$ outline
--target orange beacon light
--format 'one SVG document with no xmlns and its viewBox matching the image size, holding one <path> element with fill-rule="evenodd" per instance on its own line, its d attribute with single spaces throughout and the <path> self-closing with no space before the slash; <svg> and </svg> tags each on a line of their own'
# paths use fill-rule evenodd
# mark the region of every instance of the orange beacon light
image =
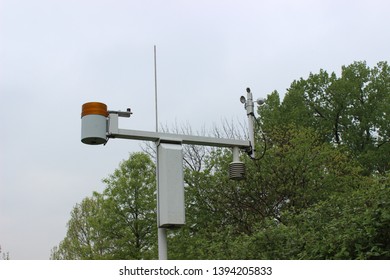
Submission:
<svg viewBox="0 0 390 280">
<path fill-rule="evenodd" d="M 82 123 L 81 128 L 81 140 L 84 144 L 95 145 L 105 144 L 107 141 L 107 121 L 108 113 L 106 104 L 98 102 L 89 102 L 82 105 L 82 110 L 81 117 Z"/>
</svg>

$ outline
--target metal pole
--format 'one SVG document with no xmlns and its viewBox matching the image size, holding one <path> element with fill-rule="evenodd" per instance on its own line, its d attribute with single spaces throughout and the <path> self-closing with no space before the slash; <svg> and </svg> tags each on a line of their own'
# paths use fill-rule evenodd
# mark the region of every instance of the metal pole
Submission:
<svg viewBox="0 0 390 280">
<path fill-rule="evenodd" d="M 157 60 L 156 45 L 154 45 L 154 73 L 155 91 L 155 112 L 156 132 L 158 132 L 158 107 L 157 90 Z"/>
<path fill-rule="evenodd" d="M 248 121 L 249 138 L 251 147 L 251 155 L 250 153 L 251 158 L 254 158 L 255 156 L 255 147 L 254 142 L 255 144 L 254 133 L 254 105 L 252 93 L 251 94 L 250 88 L 247 88 L 247 98 L 245 106 L 247 111 Z"/>
<path fill-rule="evenodd" d="M 157 231 L 158 237 L 158 250 L 159 260 L 167 260 L 167 232 L 166 228 L 162 228 L 159 226 L 160 222 L 160 211 L 159 198 L 160 194 L 159 181 L 160 174 L 159 173 L 159 169 L 158 142 L 155 142 L 156 146 L 156 156 L 157 160 L 156 167 L 156 175 L 157 195 L 157 227 L 158 233 Z"/>
<path fill-rule="evenodd" d="M 167 233 L 165 228 L 160 228 L 159 225 L 159 213 L 160 209 L 159 204 L 159 174 L 158 170 L 159 170 L 158 166 L 159 162 L 158 153 L 158 142 L 155 142 L 156 146 L 156 157 L 157 161 L 156 166 L 156 175 L 157 195 L 157 217 L 158 239 L 158 250 L 159 260 L 167 260 Z M 158 133 L 158 112 L 157 85 L 157 64 L 156 49 L 156 45 L 154 45 L 154 68 L 155 90 L 155 119 L 156 133 Z"/>
<path fill-rule="evenodd" d="M 239 154 L 240 151 L 238 147 L 233 147 L 233 162 L 238 162 L 240 161 Z"/>
<path fill-rule="evenodd" d="M 167 260 L 167 238 L 166 229 L 164 228 L 158 228 L 158 246 L 159 256 L 159 260 Z"/>
</svg>

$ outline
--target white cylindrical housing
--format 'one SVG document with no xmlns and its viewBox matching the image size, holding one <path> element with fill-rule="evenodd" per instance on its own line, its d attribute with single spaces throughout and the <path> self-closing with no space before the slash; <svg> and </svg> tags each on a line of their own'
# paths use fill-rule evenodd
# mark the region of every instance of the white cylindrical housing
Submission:
<svg viewBox="0 0 390 280">
<path fill-rule="evenodd" d="M 83 117 L 82 118 L 82 122 L 81 141 L 85 144 L 93 145 L 97 145 L 106 143 L 106 139 L 107 121 L 106 117 L 99 115 L 87 115 Z"/>
<path fill-rule="evenodd" d="M 105 104 L 97 102 L 92 102 L 83 104 L 82 110 L 81 141 L 85 144 L 94 145 L 105 144 L 107 141 L 106 132 L 107 134 L 107 107 Z"/>
</svg>

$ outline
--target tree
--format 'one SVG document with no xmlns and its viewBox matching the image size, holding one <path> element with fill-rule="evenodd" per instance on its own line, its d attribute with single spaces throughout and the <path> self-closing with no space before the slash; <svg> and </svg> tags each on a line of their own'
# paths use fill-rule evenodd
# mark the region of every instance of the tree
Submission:
<svg viewBox="0 0 390 280">
<path fill-rule="evenodd" d="M 259 227 L 257 232 L 250 236 L 242 236 L 234 242 L 240 245 L 237 252 L 241 257 L 251 259 L 390 259 L 390 187 L 374 181 L 373 184 L 367 185 L 348 193 L 333 195 L 298 214 L 290 211 L 283 213 L 285 218 L 283 224 L 271 219 Z"/>
<path fill-rule="evenodd" d="M 156 256 L 156 204 L 155 199 L 156 195 L 155 182 L 155 165 L 145 153 L 132 153 L 128 160 L 122 162 L 112 175 L 102 181 L 108 185 L 102 193 L 94 193 L 91 198 L 86 198 L 72 210 L 66 237 L 58 246 L 52 249 L 51 259 L 149 259 Z"/>
<path fill-rule="evenodd" d="M 186 258 L 200 259 L 205 258 L 237 258 L 234 240 L 242 235 L 251 236 L 256 233 L 261 225 L 271 220 L 283 223 L 285 218 L 284 212 L 299 214 L 331 196 L 342 195 L 360 187 L 366 181 L 360 174 L 361 169 L 359 165 L 330 144 L 321 142 L 315 132 L 310 129 L 291 129 L 274 131 L 272 135 L 272 145 L 268 145 L 268 149 L 264 156 L 258 161 L 249 160 L 245 155 L 242 159 L 246 162 L 247 172 L 247 179 L 241 182 L 229 181 L 227 172 L 228 166 L 232 159 L 230 150 L 219 149 L 209 156 L 206 167 L 202 172 L 192 171 L 188 173 L 188 185 L 186 192 L 187 223 L 185 227 L 171 238 L 175 248 L 170 247 L 174 257 L 179 259 Z M 187 242 L 182 241 L 189 238 Z"/>
<path fill-rule="evenodd" d="M 365 62 L 356 62 L 348 66 L 343 66 L 340 78 L 334 73 L 329 74 L 322 68 L 318 74 L 311 73 L 308 78 L 294 81 L 288 90 L 282 104 L 273 103 L 260 109 L 263 124 L 266 131 L 272 130 L 276 126 L 283 126 L 287 124 L 293 124 L 299 127 L 310 127 L 316 130 L 322 136 L 323 140 L 346 148 L 365 168 L 366 174 L 373 172 L 384 174 L 390 169 L 390 162 L 386 156 L 390 151 L 390 68 L 387 62 L 379 62 L 374 68 L 369 68 Z M 277 93 L 273 93 L 269 97 L 270 101 L 275 100 Z"/>
<path fill-rule="evenodd" d="M 66 236 L 59 246 L 52 249 L 51 255 L 51 259 L 103 259 L 107 252 L 108 246 L 103 246 L 102 233 L 96 225 L 100 217 L 101 200 L 98 198 L 98 194 L 95 194 L 91 197 L 87 197 L 80 203 L 76 204 L 71 213 L 71 217 L 67 225 L 67 232 Z"/>
<path fill-rule="evenodd" d="M 105 235 L 112 240 L 112 245 L 115 249 L 112 256 L 115 259 L 149 259 L 154 257 L 156 253 L 156 242 L 157 238 L 156 219 L 156 178 L 155 176 L 156 168 L 150 157 L 143 153 L 135 153 L 130 156 L 129 160 L 121 163 L 119 168 L 111 175 L 102 181 L 108 184 L 102 195 L 103 203 L 102 208 L 105 214 L 101 224 Z"/>
<path fill-rule="evenodd" d="M 228 180 L 227 172 L 231 157 L 230 151 L 225 149 L 217 149 L 207 156 L 202 170 L 187 170 L 186 206 L 188 223 L 181 231 L 172 236 L 172 241 L 177 247 L 173 248 L 175 258 L 242 258 L 234 252 L 239 252 L 240 236 L 255 236 L 263 226 L 276 231 L 283 228 L 285 220 L 289 215 L 298 216 L 313 209 L 318 210 L 315 206 L 338 197 L 346 200 L 351 193 L 357 192 L 363 187 L 369 187 L 372 183 L 370 175 L 376 172 L 384 173 L 386 169 L 371 168 L 374 162 L 379 160 L 384 168 L 389 160 L 374 150 L 375 154 L 369 163 L 363 160 L 369 146 L 375 143 L 383 149 L 387 142 L 374 142 L 378 139 L 370 138 L 371 144 L 360 150 L 354 148 L 360 140 L 362 134 L 346 130 L 347 125 L 358 125 L 348 110 L 358 105 L 352 105 L 360 85 L 356 86 L 357 82 L 365 79 L 364 63 L 356 63 L 343 69 L 342 77 L 338 78 L 334 73 L 328 75 L 326 71 L 321 70 L 319 74 L 311 74 L 308 80 L 294 81 L 281 104 L 277 91 L 268 96 L 266 105 L 260 108 L 260 119 L 256 134 L 260 159 L 256 162 L 243 157 L 247 167 L 247 180 L 240 182 L 232 182 Z M 380 100 L 384 103 L 386 108 L 380 107 L 383 112 L 376 112 L 377 116 L 386 117 L 389 103 L 383 102 L 388 94 L 383 85 L 378 92 L 382 93 Z M 384 85 L 388 82 L 385 64 L 381 64 L 372 71 L 380 73 Z M 389 122 L 381 126 L 381 135 L 387 135 Z M 356 74 L 357 80 L 348 80 L 348 70 Z M 364 107 L 353 114 L 363 114 L 370 107 Z M 361 213 L 357 213 L 354 218 L 359 219 Z M 183 242 L 188 237 L 192 242 Z M 332 207 L 330 203 L 325 203 L 326 207 Z M 280 237 L 288 239 L 285 234 Z M 374 82 L 378 79 L 369 78 Z M 262 155 L 263 148 L 267 151 Z"/>
<path fill-rule="evenodd" d="M 389 159 L 389 100 L 390 78 L 388 65 L 384 61 L 371 69 L 362 61 L 342 68 L 341 76 L 321 70 L 305 79 L 294 81 L 281 102 L 278 92 L 274 91 L 268 96 L 266 104 L 260 108 L 255 134 L 256 140 L 256 161 L 243 154 L 240 159 L 245 162 L 247 171 L 246 180 L 233 182 L 228 179 L 228 168 L 232 158 L 231 149 L 184 146 L 184 165 L 186 224 L 181 229 L 168 232 L 169 259 L 382 259 L 389 258 Z M 75 228 L 77 234 L 69 235 L 84 238 L 70 238 L 54 252 L 60 252 L 68 242 L 79 253 L 73 258 L 147 259 L 156 257 L 155 203 L 155 167 L 147 154 L 138 154 L 122 164 L 113 174 L 103 181 L 108 185 L 102 194 L 95 193 L 92 199 L 98 207 L 80 208 L 87 215 L 72 215 L 86 222 L 68 223 L 68 230 Z M 226 122 L 222 130 L 214 130 L 214 136 L 237 137 L 245 135 L 234 130 Z M 192 134 L 189 126 L 173 130 L 177 133 Z M 148 152 L 153 156 L 150 146 Z"/>
<path fill-rule="evenodd" d="M 9 253 L 10 252 L 2 253 L 1 244 L 0 246 L 0 253 L 1 257 L 0 260 L 10 260 Z"/>
</svg>

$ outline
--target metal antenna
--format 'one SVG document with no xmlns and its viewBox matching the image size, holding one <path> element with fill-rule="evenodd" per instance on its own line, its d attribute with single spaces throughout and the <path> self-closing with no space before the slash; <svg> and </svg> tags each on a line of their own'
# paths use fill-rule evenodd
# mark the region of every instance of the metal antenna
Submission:
<svg viewBox="0 0 390 280">
<path fill-rule="evenodd" d="M 154 45 L 154 73 L 155 91 L 155 120 L 156 132 L 158 132 L 158 106 L 157 89 L 157 56 L 156 45 Z"/>
</svg>

